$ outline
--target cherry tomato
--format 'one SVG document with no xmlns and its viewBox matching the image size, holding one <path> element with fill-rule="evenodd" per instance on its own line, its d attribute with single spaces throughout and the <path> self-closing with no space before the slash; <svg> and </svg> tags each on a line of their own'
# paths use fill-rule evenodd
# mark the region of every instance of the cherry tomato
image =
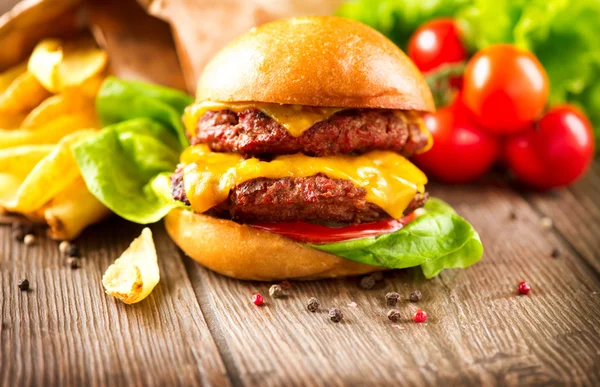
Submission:
<svg viewBox="0 0 600 387">
<path fill-rule="evenodd" d="M 460 39 L 459 31 L 455 22 L 453 19 L 442 18 L 432 20 L 424 24 L 411 36 L 408 46 L 408 54 L 415 64 L 423 73 L 432 70 L 445 63 L 454 63 L 462 61 L 466 59 L 467 55 L 466 51 Z"/>
<path fill-rule="evenodd" d="M 269 223 L 263 223 L 251 224 L 249 226 L 285 236 L 290 239 L 300 242 L 318 244 L 338 242 L 347 240 L 377 236 L 394 232 L 400 229 L 416 218 L 414 212 L 398 220 L 394 219 L 348 226 L 337 228 L 330 227 L 303 222 Z"/>
<path fill-rule="evenodd" d="M 549 85 L 546 72 L 535 56 L 529 52 L 508 44 L 497 44 L 485 48 L 478 52 L 468 63 L 464 73 L 463 98 L 464 102 L 478 122 L 485 128 L 493 133 L 504 134 L 510 134 L 526 129 L 536 119 L 541 115 L 548 99 Z"/>
<path fill-rule="evenodd" d="M 425 153 L 414 156 L 413 160 L 428 175 L 446 183 L 466 183 L 474 180 L 486 173 L 498 157 L 500 148 L 498 139 L 494 135 L 490 134 L 479 128 L 475 122 L 470 118 L 466 109 L 459 101 L 454 104 L 423 117 L 425 125 L 433 136 L 433 147 Z"/>
<path fill-rule="evenodd" d="M 548 111 L 538 123 L 537 127 L 533 126 L 525 132 L 509 137 L 505 143 L 504 155 L 506 163 L 520 181 L 528 185 L 543 190 L 568 185 L 583 175 L 590 165 L 594 154 L 594 138 L 591 124 L 584 114 L 572 105 L 563 105 L 555 107 Z"/>
</svg>

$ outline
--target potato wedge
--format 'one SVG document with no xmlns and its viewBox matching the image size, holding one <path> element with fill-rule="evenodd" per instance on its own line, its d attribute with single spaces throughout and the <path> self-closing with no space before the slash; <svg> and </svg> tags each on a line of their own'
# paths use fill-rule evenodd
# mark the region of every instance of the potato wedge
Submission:
<svg viewBox="0 0 600 387">
<path fill-rule="evenodd" d="M 37 210 L 72 183 L 81 174 L 72 152 L 71 147 L 78 142 L 96 135 L 97 132 L 93 130 L 82 130 L 71 134 L 63 138 L 51 153 L 38 162 L 26 177 L 19 188 L 14 202 L 5 207 L 12 211 L 24 213 L 28 213 Z"/>
<path fill-rule="evenodd" d="M 102 282 L 107 294 L 117 298 L 127 304 L 137 303 L 147 297 L 160 280 L 160 276 L 156 251 L 151 232 L 149 228 L 144 228 L 140 236 L 133 241 L 129 247 L 107 270 L 102 278 Z"/>
<path fill-rule="evenodd" d="M 0 92 L 0 114 L 11 114 L 27 112 L 41 103 L 45 99 L 51 95 L 30 72 L 25 71 L 16 77 L 7 88 Z"/>
<path fill-rule="evenodd" d="M 62 116 L 76 114 L 83 111 L 91 115 L 95 108 L 94 99 L 87 96 L 77 91 L 73 90 L 62 93 L 48 98 L 35 108 L 26 116 L 21 124 L 21 128 L 28 129 L 34 129 L 43 127 L 50 122 Z"/>
<path fill-rule="evenodd" d="M 111 212 L 89 192 L 82 177 L 79 177 L 57 195 L 46 205 L 42 208 L 42 218 L 50 227 L 48 234 L 51 238 L 58 240 L 71 240 L 76 238 L 84 229 L 90 225 L 98 222 L 110 215 Z M 31 214 L 35 216 L 35 212 Z"/>
<path fill-rule="evenodd" d="M 57 39 L 46 39 L 37 44 L 32 53 L 29 59 L 27 67 L 28 71 L 35 76 L 40 83 L 49 91 L 54 93 L 58 91 L 59 87 L 59 77 L 58 79 L 59 66 L 63 59 L 63 44 L 61 40 Z"/>
<path fill-rule="evenodd" d="M 62 116 L 48 123 L 42 127 L 35 129 L 8 130 L 0 129 L 0 149 L 23 145 L 48 144 L 57 144 L 63 137 L 80 129 L 95 128 L 99 127 L 98 120 L 95 111 L 86 111 L 75 114 Z"/>
<path fill-rule="evenodd" d="M 14 129 L 18 129 L 21 125 L 25 118 L 25 114 L 19 113 L 14 113 L 8 114 L 4 113 L 0 113 L 0 129 L 9 130 Z"/>
</svg>

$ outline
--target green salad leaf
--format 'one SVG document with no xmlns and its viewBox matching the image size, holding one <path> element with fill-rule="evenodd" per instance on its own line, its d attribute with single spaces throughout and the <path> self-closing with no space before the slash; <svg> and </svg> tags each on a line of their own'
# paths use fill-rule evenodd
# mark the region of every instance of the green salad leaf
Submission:
<svg viewBox="0 0 600 387">
<path fill-rule="evenodd" d="M 338 11 L 339 15 L 361 21 L 379 30 L 402 48 L 406 48 L 410 35 L 424 22 L 435 17 L 452 16 L 459 20 L 465 42 L 472 52 L 495 43 L 511 43 L 530 50 L 536 55 L 547 71 L 550 83 L 550 104 L 569 102 L 578 105 L 587 113 L 595 128 L 596 142 L 600 146 L 600 38 L 600 0 L 407 0 L 403 1 L 389 0 L 352 0 L 343 4 Z"/>
<path fill-rule="evenodd" d="M 110 76 L 103 84 L 96 100 L 97 110 L 102 121 L 110 125 L 103 128 L 98 135 L 80 143 L 73 147 L 74 155 L 89 190 L 96 198 L 118 215 L 126 219 L 137 223 L 146 224 L 158 221 L 178 204 L 170 197 L 168 175 L 174 171 L 179 160 L 179 155 L 189 144 L 180 118 L 184 108 L 192 101 L 191 97 L 178 91 L 155 85 L 121 80 Z"/>
<path fill-rule="evenodd" d="M 397 269 L 420 266 L 426 278 L 431 278 L 438 275 L 443 269 L 454 268 L 465 268 L 477 262 L 483 256 L 483 247 L 479 236 L 470 223 L 460 216 L 447 204 L 439 199 L 431 198 L 424 207 L 425 213 L 400 230 L 393 233 L 379 236 L 321 245 L 309 245 L 312 247 L 357 262 L 371 265 Z"/>
</svg>

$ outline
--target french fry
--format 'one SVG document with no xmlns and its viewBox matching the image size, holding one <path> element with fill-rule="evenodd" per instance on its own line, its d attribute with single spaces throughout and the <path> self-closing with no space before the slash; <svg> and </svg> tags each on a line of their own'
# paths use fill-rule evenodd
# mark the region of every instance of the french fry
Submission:
<svg viewBox="0 0 600 387">
<path fill-rule="evenodd" d="M 159 281 L 160 277 L 156 251 L 151 232 L 149 228 L 144 228 L 141 235 L 133 241 L 129 247 L 107 270 L 102 278 L 102 282 L 107 294 L 117 298 L 127 304 L 137 303 L 147 297 Z"/>
<path fill-rule="evenodd" d="M 38 162 L 25 178 L 19 188 L 14 202 L 6 206 L 9 210 L 24 213 L 29 213 L 34 211 L 41 207 L 73 182 L 81 174 L 73 155 L 71 148 L 76 143 L 95 135 L 97 131 L 91 130 L 83 130 L 71 134 L 63 138 L 51 153 Z"/>
<path fill-rule="evenodd" d="M 99 125 L 95 111 L 87 111 L 70 115 L 62 116 L 36 129 L 8 130 L 0 129 L 0 149 L 29 144 L 56 144 L 65 136 L 78 130 L 88 128 L 97 128 Z"/>
<path fill-rule="evenodd" d="M 65 42 L 57 39 L 47 39 L 39 43 L 34 50 L 28 62 L 28 71 L 32 73 L 46 89 L 54 93 L 61 92 L 70 88 L 76 88 L 103 72 L 107 66 L 108 58 L 107 54 L 96 46 L 92 39 L 83 39 Z"/>
<path fill-rule="evenodd" d="M 52 96 L 44 101 L 30 112 L 23 120 L 21 124 L 21 128 L 26 129 L 35 129 L 40 128 L 52 121 L 62 116 L 76 114 L 83 111 L 92 113 L 95 108 L 93 98 L 88 97 L 82 93 L 73 90 Z"/>
<path fill-rule="evenodd" d="M 0 129 L 6 129 L 4 130 L 14 129 L 18 129 L 21 125 L 25 118 L 25 114 L 19 113 L 13 113 L 9 114 L 5 113 L 0 113 Z"/>
<path fill-rule="evenodd" d="M 6 89 L 0 91 L 0 114 L 7 114 L 22 113 L 30 110 L 41 103 L 45 99 L 51 95 L 30 72 L 25 71 L 15 78 Z"/>
<path fill-rule="evenodd" d="M 71 240 L 75 238 L 88 226 L 98 222 L 110 215 L 110 211 L 89 192 L 82 177 L 79 177 L 56 196 L 42 209 L 43 219 L 50 227 L 49 236 L 54 239 L 61 240 Z"/>
<path fill-rule="evenodd" d="M 6 209 L 14 204 L 16 201 L 18 189 L 31 171 L 41 160 L 49 155 L 54 150 L 55 146 L 51 145 L 27 145 L 8 149 L 0 149 L 0 208 Z"/>
</svg>

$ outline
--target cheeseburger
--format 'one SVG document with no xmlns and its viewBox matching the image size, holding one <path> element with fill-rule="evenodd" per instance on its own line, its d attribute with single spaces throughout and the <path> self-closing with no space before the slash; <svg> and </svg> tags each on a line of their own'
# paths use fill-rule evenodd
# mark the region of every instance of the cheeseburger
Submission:
<svg viewBox="0 0 600 387">
<path fill-rule="evenodd" d="M 429 197 L 425 188 L 427 177 L 406 158 L 429 149 L 432 141 L 419 115 L 434 110 L 432 95 L 421 73 L 400 49 L 378 32 L 363 24 L 337 17 L 302 17 L 273 22 L 251 30 L 227 46 L 208 63 L 198 83 L 196 102 L 185 110 L 184 121 L 192 145 L 181 155 L 181 163 L 171 177 L 171 195 L 184 205 L 167 215 L 166 226 L 169 234 L 185 253 L 208 268 L 231 277 L 259 280 L 294 278 L 311 279 L 361 274 L 393 267 L 374 251 L 367 263 L 351 250 L 361 243 L 396 233 L 416 218 Z M 338 247 L 346 253 L 335 254 Z"/>
</svg>

